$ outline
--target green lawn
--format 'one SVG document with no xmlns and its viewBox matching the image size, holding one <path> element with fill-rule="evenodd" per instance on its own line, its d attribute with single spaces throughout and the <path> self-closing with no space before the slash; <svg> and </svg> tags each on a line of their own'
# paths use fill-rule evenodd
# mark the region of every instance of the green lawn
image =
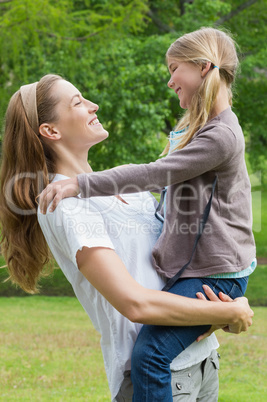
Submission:
<svg viewBox="0 0 267 402">
<path fill-rule="evenodd" d="M 0 401 L 82 401 L 101 402 L 110 401 L 110 395 L 105 374 L 99 343 L 99 336 L 93 328 L 85 312 L 75 297 L 63 297 L 32 296 L 28 297 L 0 297 Z M 266 377 L 267 373 L 266 358 L 267 309 L 262 307 L 254 307 L 255 316 L 253 325 L 247 333 L 238 336 L 217 332 L 221 346 L 219 350 L 221 357 L 219 402 L 267 402 Z M 267 257 L 267 191 L 260 194 L 256 191 L 253 195 L 254 232 L 257 246 L 257 257 Z M 266 284 L 267 280 L 267 266 L 259 266 L 251 277 L 246 295 L 252 306 L 267 306 Z M 56 295 L 64 294 L 71 296 L 73 292 L 60 270 L 56 270 L 54 277 L 43 281 L 43 294 Z M 22 292 L 14 290 L 9 283 L 1 283 L 7 275 L 5 270 L 0 270 L 0 296 L 13 294 L 26 295 Z M 0 266 L 4 265 L 4 260 L 0 256 Z"/>
<path fill-rule="evenodd" d="M 267 350 L 267 308 L 254 307 L 253 309 L 255 314 L 252 327 L 245 333 L 238 335 L 226 334 L 221 331 L 217 331 L 217 335 L 220 345 L 219 352 L 221 356 L 220 365 L 220 383 L 219 402 L 267 402 L 267 364 L 266 360 Z"/>
<path fill-rule="evenodd" d="M 6 401 L 93 401 L 110 401 L 110 397 L 99 344 L 99 335 L 93 328 L 86 314 L 75 297 L 51 297 L 35 296 L 23 298 L 0 298 L 0 315 L 1 319 L 0 334 L 0 401 Z"/>
<path fill-rule="evenodd" d="M 86 314 L 75 298 L 69 297 L 54 297 L 35 296 L 24 298 L 0 298 L 0 314 L 1 318 L 0 335 L 0 401 L 87 401 L 92 402 L 103 401 L 110 401 L 110 397 L 99 344 L 99 336 L 93 328 Z M 266 387 L 266 348 L 267 308 L 256 307 L 254 323 L 248 332 L 237 336 L 218 332 L 218 336 L 221 346 L 219 350 L 221 355 L 220 384 L 220 394 L 219 401 L 231 402 L 259 402 L 267 400 Z"/>
</svg>

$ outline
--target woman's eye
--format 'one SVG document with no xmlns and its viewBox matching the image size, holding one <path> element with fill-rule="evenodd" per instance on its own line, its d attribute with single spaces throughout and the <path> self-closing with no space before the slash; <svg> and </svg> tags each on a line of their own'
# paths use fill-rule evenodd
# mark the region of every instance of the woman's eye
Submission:
<svg viewBox="0 0 267 402">
<path fill-rule="evenodd" d="M 82 103 L 80 100 L 79 102 L 75 103 L 75 107 L 76 106 Z"/>
</svg>

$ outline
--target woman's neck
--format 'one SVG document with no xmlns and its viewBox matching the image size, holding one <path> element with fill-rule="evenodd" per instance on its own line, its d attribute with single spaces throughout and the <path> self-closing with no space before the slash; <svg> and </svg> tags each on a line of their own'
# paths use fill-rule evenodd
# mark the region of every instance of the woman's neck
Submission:
<svg viewBox="0 0 267 402">
<path fill-rule="evenodd" d="M 76 151 L 71 151 L 67 149 L 60 146 L 58 143 L 55 150 L 57 155 L 56 168 L 56 173 L 64 175 L 68 177 L 74 177 L 79 174 L 86 173 L 91 173 L 92 169 L 87 160 L 88 156 L 88 150 L 80 152 Z"/>
</svg>

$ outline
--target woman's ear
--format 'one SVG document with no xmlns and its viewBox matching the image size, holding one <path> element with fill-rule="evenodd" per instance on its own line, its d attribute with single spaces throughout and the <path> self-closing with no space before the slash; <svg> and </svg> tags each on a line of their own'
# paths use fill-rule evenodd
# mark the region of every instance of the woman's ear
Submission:
<svg viewBox="0 0 267 402">
<path fill-rule="evenodd" d="M 207 63 L 202 65 L 202 68 L 201 75 L 203 79 L 210 70 L 211 64 L 211 63 L 212 62 L 205 62 Z"/>
<path fill-rule="evenodd" d="M 41 125 L 40 124 L 39 131 L 40 135 L 51 140 L 59 140 L 61 137 L 61 135 L 57 129 L 51 125 L 46 123 L 45 123 Z"/>
</svg>

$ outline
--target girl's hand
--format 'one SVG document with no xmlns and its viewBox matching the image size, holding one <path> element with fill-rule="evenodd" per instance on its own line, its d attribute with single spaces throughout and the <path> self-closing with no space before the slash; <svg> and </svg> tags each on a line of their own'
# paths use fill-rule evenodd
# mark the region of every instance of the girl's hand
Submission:
<svg viewBox="0 0 267 402">
<path fill-rule="evenodd" d="M 208 285 L 203 285 L 203 288 L 206 295 L 210 301 L 221 302 L 219 301 L 226 302 L 233 302 L 234 300 L 230 297 L 222 292 L 219 292 L 219 297 L 214 293 Z M 197 295 L 197 298 L 204 300 L 208 300 L 207 299 L 203 293 L 199 292 L 195 295 Z"/>
<path fill-rule="evenodd" d="M 219 294 L 220 298 L 213 292 L 209 286 L 203 284 L 203 288 L 207 297 L 212 301 L 221 302 L 219 301 L 231 302 L 233 301 L 230 297 L 221 292 Z M 223 325 L 212 325 L 208 331 L 198 337 L 196 340 L 198 342 L 206 338 L 212 334 L 215 331 L 219 329 L 223 329 L 228 326 L 227 325 L 227 324 Z M 204 294 L 200 292 L 196 294 L 198 299 L 206 300 L 206 298 Z"/>
<path fill-rule="evenodd" d="M 38 200 L 39 204 L 41 213 L 45 214 L 50 203 L 51 203 L 49 210 L 50 212 L 54 211 L 61 200 L 65 198 L 77 196 L 79 193 L 79 187 L 77 177 L 69 179 L 63 180 L 58 181 L 54 183 L 50 183 L 42 192 L 38 197 L 40 199 Z"/>
</svg>

